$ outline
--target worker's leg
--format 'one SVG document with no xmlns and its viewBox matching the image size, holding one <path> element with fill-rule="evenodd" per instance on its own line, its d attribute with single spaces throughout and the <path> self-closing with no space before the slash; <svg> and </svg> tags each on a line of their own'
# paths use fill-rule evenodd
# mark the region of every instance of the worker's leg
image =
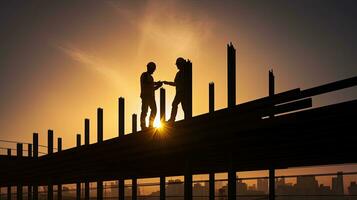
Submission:
<svg viewBox="0 0 357 200">
<path fill-rule="evenodd" d="M 187 117 L 187 113 L 188 109 L 187 107 L 188 103 L 185 101 L 187 101 L 182 94 L 181 96 L 180 94 L 181 99 L 180 97 L 181 101 L 181 105 L 184 113 L 185 119 Z"/>
<path fill-rule="evenodd" d="M 148 110 L 148 100 L 146 98 L 142 98 L 141 114 L 140 117 L 140 125 L 142 130 L 146 128 L 146 125 L 145 120 Z"/>
<path fill-rule="evenodd" d="M 149 105 L 151 111 L 149 121 L 149 127 L 153 127 L 153 124 L 156 116 L 157 110 L 156 102 L 154 98 L 150 100 Z"/>
<path fill-rule="evenodd" d="M 178 108 L 178 104 L 180 103 L 180 99 L 178 95 L 176 94 L 174 99 L 172 103 L 172 107 L 170 119 L 169 118 L 168 122 L 174 122 L 176 117 Z"/>
</svg>

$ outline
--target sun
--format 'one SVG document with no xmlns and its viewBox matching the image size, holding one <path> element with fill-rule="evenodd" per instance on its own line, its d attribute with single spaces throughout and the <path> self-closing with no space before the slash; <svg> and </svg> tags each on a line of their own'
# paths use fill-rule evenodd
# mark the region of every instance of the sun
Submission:
<svg viewBox="0 0 357 200">
<path fill-rule="evenodd" d="M 156 118 L 154 121 L 153 127 L 154 126 L 156 128 L 161 128 L 162 126 L 161 122 L 159 118 Z"/>
</svg>

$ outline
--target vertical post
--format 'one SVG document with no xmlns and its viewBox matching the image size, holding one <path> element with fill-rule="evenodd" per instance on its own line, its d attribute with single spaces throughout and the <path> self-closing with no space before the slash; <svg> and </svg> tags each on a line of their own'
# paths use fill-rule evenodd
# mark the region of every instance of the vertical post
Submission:
<svg viewBox="0 0 357 200">
<path fill-rule="evenodd" d="M 275 200 L 275 170 L 272 166 L 269 170 L 269 200 Z"/>
<path fill-rule="evenodd" d="M 17 186 L 17 200 L 22 200 L 23 196 L 23 188 L 21 183 L 18 183 Z M 22 158 L 23 156 L 23 144 L 21 143 L 17 143 L 17 156 L 18 158 Z"/>
<path fill-rule="evenodd" d="M 215 109 L 215 101 L 214 96 L 215 96 L 214 92 L 215 94 L 214 88 L 214 84 L 215 83 L 211 82 L 209 84 L 209 113 L 213 113 Z"/>
<path fill-rule="evenodd" d="M 184 119 L 187 119 L 192 118 L 192 64 L 190 60 L 187 60 L 183 71 L 184 72 L 185 82 L 185 91 L 184 100 L 186 104 L 186 110 L 184 110 Z"/>
<path fill-rule="evenodd" d="M 236 198 L 236 174 L 235 170 L 231 169 L 229 169 L 228 174 L 228 200 L 235 200 Z"/>
<path fill-rule="evenodd" d="M 33 186 L 33 199 L 35 199 L 33 200 L 38 199 L 38 186 L 39 185 L 35 184 Z"/>
<path fill-rule="evenodd" d="M 36 160 L 38 157 L 38 133 L 33 133 L 33 156 Z M 35 182 L 35 184 L 33 184 L 33 199 L 38 199 L 38 186 Z"/>
<path fill-rule="evenodd" d="M 160 179 L 160 200 L 165 200 L 166 198 L 166 193 L 165 180 L 165 176 L 161 176 Z"/>
<path fill-rule="evenodd" d="M 210 174 L 209 172 L 209 200 L 215 200 L 215 175 L 212 171 Z"/>
<path fill-rule="evenodd" d="M 101 180 L 97 181 L 97 200 L 103 200 L 103 182 L 104 181 Z"/>
<path fill-rule="evenodd" d="M 49 155 L 53 153 L 53 140 L 54 136 L 53 134 L 53 130 L 48 130 L 48 153 Z M 47 199 L 49 200 L 53 200 L 53 187 L 52 183 L 49 183 L 48 186 Z"/>
<path fill-rule="evenodd" d="M 58 200 L 62 200 L 62 185 L 60 182 L 57 186 L 57 194 Z M 58 138 L 57 141 L 57 148 L 58 152 L 61 152 L 62 150 L 62 138 Z"/>
<path fill-rule="evenodd" d="M 58 137 L 60 138 L 57 138 L 57 151 L 60 152 L 62 151 L 62 138 Z"/>
<path fill-rule="evenodd" d="M 231 154 L 230 157 L 230 165 L 228 171 L 228 200 L 236 200 L 236 193 L 237 195 L 236 186 L 236 171 L 234 167 L 233 158 L 233 154 Z"/>
<path fill-rule="evenodd" d="M 30 185 L 27 185 L 28 189 L 28 200 L 32 200 L 32 185 L 28 184 Z M 32 144 L 28 144 L 28 157 L 32 157 Z"/>
<path fill-rule="evenodd" d="M 88 181 L 85 181 L 85 185 L 84 183 L 85 187 L 85 195 L 84 193 L 85 197 L 85 200 L 89 200 L 90 196 L 90 185 Z"/>
<path fill-rule="evenodd" d="M 8 185 L 7 188 L 7 199 L 10 200 L 11 200 L 11 185 Z M 7 156 L 11 157 L 11 149 L 7 149 Z"/>
<path fill-rule="evenodd" d="M 82 183 L 78 182 L 76 184 L 76 199 L 79 200 L 81 199 L 81 184 Z M 81 136 L 82 135 L 78 134 L 77 133 L 76 138 L 77 147 L 80 147 L 81 145 Z"/>
<path fill-rule="evenodd" d="M 99 143 L 103 142 L 103 110 L 102 108 L 98 108 L 97 111 L 97 142 Z M 103 182 L 102 180 L 98 180 L 97 183 L 97 199 L 102 200 L 103 198 Z"/>
<path fill-rule="evenodd" d="M 125 184 L 124 179 L 119 179 L 118 182 L 118 191 L 119 189 L 118 194 L 119 192 L 118 199 L 121 200 L 125 200 L 125 192 L 124 194 L 125 189 L 124 184 Z"/>
<path fill-rule="evenodd" d="M 97 111 L 97 141 L 98 143 L 103 142 L 103 110 L 102 108 L 98 108 Z"/>
<path fill-rule="evenodd" d="M 38 133 L 33 133 L 33 154 L 34 158 L 38 158 Z"/>
<path fill-rule="evenodd" d="M 7 186 L 7 199 L 10 200 L 11 200 L 11 186 Z"/>
<path fill-rule="evenodd" d="M 7 199 L 10 200 L 11 200 L 11 186 L 8 186 L 7 189 Z"/>
<path fill-rule="evenodd" d="M 21 143 L 17 143 L 17 157 L 19 157 L 19 158 L 23 157 L 23 144 Z"/>
<path fill-rule="evenodd" d="M 166 92 L 164 88 L 160 88 L 160 119 L 161 123 L 164 123 L 166 120 Z"/>
<path fill-rule="evenodd" d="M 90 141 L 90 129 L 89 125 L 90 127 L 90 122 L 88 118 L 86 118 L 85 121 L 84 125 L 85 139 L 85 145 L 89 145 Z"/>
<path fill-rule="evenodd" d="M 124 136 L 125 129 L 124 125 L 125 120 L 124 116 L 125 118 L 125 105 L 124 107 L 125 102 L 123 97 L 120 97 L 119 100 L 118 110 L 119 114 L 118 119 L 119 117 L 118 121 L 119 137 Z"/>
<path fill-rule="evenodd" d="M 271 166 L 269 170 L 269 200 L 275 200 L 275 170 L 273 166 Z M 269 70 L 269 96 L 273 96 L 275 93 L 275 78 L 273 72 L 273 70 Z M 273 118 L 274 116 L 275 115 L 271 115 L 270 118 Z"/>
<path fill-rule="evenodd" d="M 102 108 L 98 108 L 97 111 L 97 142 L 99 143 L 103 142 L 103 110 Z M 98 180 L 97 183 L 97 198 L 98 200 L 102 200 L 103 198 L 103 182 L 102 180 Z"/>
<path fill-rule="evenodd" d="M 138 179 L 134 178 L 132 180 L 132 200 L 137 200 L 137 180 Z"/>
<path fill-rule="evenodd" d="M 273 96 L 275 93 L 275 77 L 273 73 L 273 70 L 269 70 L 269 96 Z"/>
<path fill-rule="evenodd" d="M 28 157 L 32 157 L 32 144 L 28 144 Z"/>
<path fill-rule="evenodd" d="M 186 161 L 185 173 L 184 178 L 184 200 L 192 200 L 192 175 L 190 163 L 189 161 Z"/>
<path fill-rule="evenodd" d="M 137 116 L 138 115 L 134 114 L 132 116 L 132 133 L 137 133 Z"/>
<path fill-rule="evenodd" d="M 87 118 L 86 117 L 84 124 L 85 140 L 85 145 L 89 145 L 90 143 L 90 120 Z M 85 181 L 84 186 L 84 196 L 85 200 L 89 200 L 89 195 L 90 191 L 89 190 L 89 182 L 87 181 Z"/>
<path fill-rule="evenodd" d="M 228 67 L 227 72 L 228 84 L 227 82 L 228 88 L 228 107 L 230 108 L 235 106 L 236 104 L 236 51 L 232 43 L 231 43 L 227 45 L 227 67 Z"/>
<path fill-rule="evenodd" d="M 118 103 L 118 115 L 119 113 L 118 120 L 118 133 L 119 137 L 120 137 L 124 136 L 125 132 L 125 109 L 125 101 L 123 97 L 120 97 Z M 125 191 L 124 184 L 124 179 L 119 179 L 118 182 L 118 190 L 119 195 L 118 196 L 119 200 L 124 200 L 125 198 L 124 189 Z"/>
<path fill-rule="evenodd" d="M 48 154 L 52 154 L 53 152 L 53 139 L 54 135 L 53 134 L 53 130 L 48 130 Z"/>
<path fill-rule="evenodd" d="M 76 136 L 76 146 L 79 147 L 81 146 L 81 136 L 82 135 L 78 134 Z"/>
</svg>

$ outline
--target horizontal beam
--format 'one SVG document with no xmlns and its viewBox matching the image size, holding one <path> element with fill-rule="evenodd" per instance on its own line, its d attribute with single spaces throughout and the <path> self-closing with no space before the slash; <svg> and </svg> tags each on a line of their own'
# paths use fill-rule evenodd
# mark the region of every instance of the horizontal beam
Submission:
<svg viewBox="0 0 357 200">
<path fill-rule="evenodd" d="M 308 89 L 301 91 L 301 98 L 309 97 L 318 95 L 335 91 L 351 87 L 356 86 L 357 86 L 357 76 L 350 78 L 333 82 L 319 86 Z"/>
</svg>

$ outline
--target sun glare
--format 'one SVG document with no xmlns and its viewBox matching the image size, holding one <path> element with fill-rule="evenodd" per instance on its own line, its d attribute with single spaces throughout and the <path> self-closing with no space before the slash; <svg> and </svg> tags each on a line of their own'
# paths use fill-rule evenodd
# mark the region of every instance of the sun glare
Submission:
<svg viewBox="0 0 357 200">
<path fill-rule="evenodd" d="M 161 126 L 161 122 L 160 119 L 156 118 L 154 121 L 153 127 L 154 126 L 156 128 L 161 128 L 162 124 Z"/>
</svg>

